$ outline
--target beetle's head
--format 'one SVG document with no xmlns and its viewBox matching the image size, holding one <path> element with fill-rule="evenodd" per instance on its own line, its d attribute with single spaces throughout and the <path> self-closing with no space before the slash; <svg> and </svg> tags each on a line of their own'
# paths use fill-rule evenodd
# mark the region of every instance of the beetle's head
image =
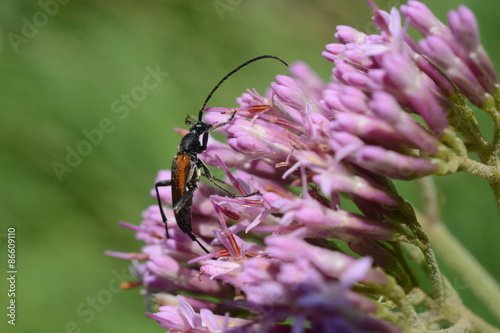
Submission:
<svg viewBox="0 0 500 333">
<path fill-rule="evenodd" d="M 212 128 L 212 125 L 201 121 L 198 121 L 192 125 L 189 131 L 189 132 L 194 134 L 200 136 L 208 131 Z"/>
</svg>

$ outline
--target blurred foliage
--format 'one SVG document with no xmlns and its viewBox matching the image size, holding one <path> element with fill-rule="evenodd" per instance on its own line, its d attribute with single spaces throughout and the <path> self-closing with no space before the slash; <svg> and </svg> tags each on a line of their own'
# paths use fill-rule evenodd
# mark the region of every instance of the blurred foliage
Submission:
<svg viewBox="0 0 500 333">
<path fill-rule="evenodd" d="M 0 237 L 4 237 L 8 226 L 16 227 L 18 269 L 17 292 L 17 330 L 25 332 L 112 332 L 163 331 L 146 316 L 142 298 L 136 290 L 123 292 L 116 289 L 129 263 L 103 255 L 104 250 L 138 251 L 140 243 L 134 240 L 132 232 L 116 225 L 119 220 L 138 223 L 141 211 L 154 202 L 149 193 L 158 169 L 169 168 L 179 140 L 172 128 L 184 126 L 184 116 L 196 113 L 206 95 L 217 81 L 230 70 L 247 59 L 263 54 L 275 54 L 291 62 L 299 60 L 307 61 L 325 80 L 329 78 L 331 65 L 319 55 L 325 44 L 331 42 L 336 24 L 347 24 L 366 32 L 372 29 L 369 10 L 364 1 L 225 1 L 61 1 L 52 0 L 28 1 L 3 0 L 0 4 L 0 30 L 2 34 L 0 69 L 1 223 Z M 444 218 L 452 231 L 496 278 L 500 275 L 496 244 L 500 229 L 495 205 L 485 182 L 461 174 L 437 180 L 443 195 Z M 265 89 L 276 74 L 285 74 L 280 64 L 263 60 L 240 72 L 219 90 L 211 102 L 211 106 L 231 106 L 245 88 Z M 499 6 L 494 7 L 491 2 L 470 0 L 468 5 L 478 14 L 486 47 L 499 65 L 500 51 L 496 38 Z M 481 314 L 484 310 L 450 271 L 450 278 L 471 308 Z M 168 74 L 153 90 L 141 89 L 148 74 L 157 68 Z M 460 2 L 448 0 L 429 4 L 443 20 L 447 10 L 457 6 Z M 404 193 L 417 202 L 416 186 L 398 183 Z M 124 111 L 124 94 L 137 96 L 137 102 Z M 73 157 L 71 167 L 67 162 L 69 151 L 81 149 L 87 156 Z M 1 278 L 0 305 L 6 306 L 5 279 Z M 72 169 L 57 176 L 53 163 Z M 376 1 L 384 10 L 400 2 Z M 0 267 L 5 267 L 5 247 L 2 243 Z M 85 133 L 93 133 L 94 144 L 89 144 Z M 108 131 L 95 134 L 99 125 Z M 3 316 L 0 327 L 8 326 Z"/>
</svg>

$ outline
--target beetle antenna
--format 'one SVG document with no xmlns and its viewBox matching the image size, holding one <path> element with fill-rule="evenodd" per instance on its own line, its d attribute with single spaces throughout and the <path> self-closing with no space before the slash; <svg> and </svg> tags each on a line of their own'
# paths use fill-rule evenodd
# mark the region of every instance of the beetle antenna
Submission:
<svg viewBox="0 0 500 333">
<path fill-rule="evenodd" d="M 207 97 L 199 111 L 199 120 L 201 123 L 202 119 L 202 115 L 205 108 L 208 102 L 211 98 L 213 94 L 220 86 L 220 85 L 232 75 L 238 71 L 242 68 L 250 64 L 251 63 L 261 59 L 269 58 L 278 60 L 279 61 L 288 67 L 288 64 L 282 59 L 276 56 L 272 55 L 262 55 L 249 60 L 235 68 L 220 80 L 217 84 L 212 90 Z"/>
</svg>

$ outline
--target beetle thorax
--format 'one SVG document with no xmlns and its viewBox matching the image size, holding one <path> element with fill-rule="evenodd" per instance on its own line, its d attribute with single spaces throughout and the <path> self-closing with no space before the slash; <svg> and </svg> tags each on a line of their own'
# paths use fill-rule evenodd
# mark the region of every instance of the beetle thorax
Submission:
<svg viewBox="0 0 500 333">
<path fill-rule="evenodd" d="M 200 136 L 199 134 L 190 132 L 191 133 L 186 134 L 181 140 L 178 147 L 178 152 L 181 153 L 185 153 L 187 154 L 194 153 L 196 154 L 201 146 L 200 140 Z"/>
<path fill-rule="evenodd" d="M 206 133 L 210 128 L 212 126 L 203 122 L 199 121 L 190 128 L 189 133 L 184 136 L 181 140 L 178 147 L 178 152 L 180 153 L 193 154 L 197 154 L 201 152 L 202 145 L 200 141 L 200 137 Z"/>
</svg>

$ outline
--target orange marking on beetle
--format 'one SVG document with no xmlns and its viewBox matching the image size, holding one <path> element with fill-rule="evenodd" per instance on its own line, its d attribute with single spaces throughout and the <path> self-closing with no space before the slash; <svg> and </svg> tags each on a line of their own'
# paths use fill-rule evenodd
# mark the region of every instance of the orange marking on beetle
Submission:
<svg viewBox="0 0 500 333">
<path fill-rule="evenodd" d="M 184 194 L 186 190 L 186 184 L 188 177 L 191 161 L 190 157 L 186 154 L 175 156 L 175 160 L 173 164 L 173 170 L 175 174 L 173 178 L 176 182 L 176 186 L 172 187 L 173 201 L 174 202 L 178 201 Z"/>
</svg>

